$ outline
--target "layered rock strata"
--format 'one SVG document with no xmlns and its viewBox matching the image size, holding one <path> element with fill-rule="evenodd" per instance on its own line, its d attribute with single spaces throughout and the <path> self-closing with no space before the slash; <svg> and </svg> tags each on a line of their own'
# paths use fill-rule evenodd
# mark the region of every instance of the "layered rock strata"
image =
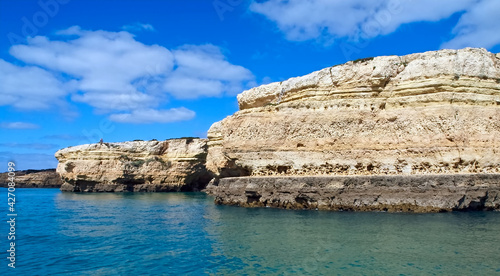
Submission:
<svg viewBox="0 0 500 276">
<path fill-rule="evenodd" d="M 500 174 L 456 174 L 454 175 L 410 175 L 330 176 L 315 176 L 283 177 L 279 176 L 265 177 L 248 177 L 226 178 L 220 179 L 218 186 L 214 188 L 216 203 L 249 207 L 273 207 L 291 209 L 309 209 L 355 211 L 425 212 L 459 211 L 470 210 L 500 210 Z"/>
<path fill-rule="evenodd" d="M 211 177 L 205 166 L 207 151 L 207 141 L 203 139 L 187 138 L 185 139 L 175 139 L 163 141 L 139 141 L 115 143 L 102 143 L 81 145 L 67 148 L 57 151 L 55 155 L 59 162 L 57 170 L 65 183 L 60 187 L 63 191 L 86 192 L 120 192 L 131 191 L 138 192 L 142 191 L 153 192 L 186 191 L 195 191 L 205 188 Z"/>
<path fill-rule="evenodd" d="M 48 169 L 44 170 L 24 170 L 15 172 L 14 181 L 16 188 L 60 188 L 62 184 L 61 177 L 57 174 L 55 169 Z M 9 179 L 8 172 L 0 174 L 0 187 L 8 187 Z"/>
<path fill-rule="evenodd" d="M 453 178 L 457 174 L 491 174 L 497 177 L 500 172 L 500 55 L 491 53 L 483 49 L 466 48 L 461 50 L 445 50 L 400 56 L 386 56 L 353 61 L 278 83 L 273 83 L 248 90 L 238 95 L 239 111 L 223 120 L 212 125 L 208 133 L 209 143 L 207 166 L 218 178 L 248 176 L 273 176 L 294 177 L 323 175 L 332 176 L 436 175 Z M 220 202 L 231 202 L 229 195 L 219 194 Z M 398 184 L 394 184 L 393 192 L 398 190 Z"/>
</svg>

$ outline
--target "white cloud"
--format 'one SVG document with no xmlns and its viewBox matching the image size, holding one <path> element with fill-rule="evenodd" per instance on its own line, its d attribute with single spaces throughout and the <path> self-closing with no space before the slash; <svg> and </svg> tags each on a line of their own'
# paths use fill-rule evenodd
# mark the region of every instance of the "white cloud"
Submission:
<svg viewBox="0 0 500 276">
<path fill-rule="evenodd" d="M 346 37 L 352 39 L 361 37 L 365 39 L 387 34 L 394 31 L 403 24 L 422 21 L 433 22 L 447 18 L 455 13 L 465 11 L 474 6 L 478 0 L 421 0 L 417 1 L 411 0 L 353 0 L 349 1 L 341 0 L 311 0 L 307 1 L 297 0 L 270 0 L 259 3 L 253 1 L 249 10 L 263 15 L 276 23 L 279 29 L 286 34 L 287 39 L 295 41 L 302 41 L 312 39 L 333 39 Z"/>
<path fill-rule="evenodd" d="M 0 124 L 0 128 L 13 129 L 35 129 L 39 128 L 39 126 L 35 124 L 23 122 L 3 122 L 1 123 Z"/>
<path fill-rule="evenodd" d="M 116 122 L 125 123 L 134 123 L 138 124 L 151 123 L 168 123 L 172 122 L 189 120 L 195 117 L 195 112 L 190 110 L 183 107 L 178 108 L 174 108 L 167 110 L 143 109 L 135 110 L 130 113 L 112 114 L 109 119 Z"/>
<path fill-rule="evenodd" d="M 279 0 L 271 0 L 259 3 L 255 2 L 250 5 L 250 10 L 263 15 L 277 24 L 279 29 L 284 32 L 289 40 L 301 41 L 316 38 L 326 33 L 335 37 L 352 35 L 360 28 L 360 24 L 365 21 L 376 8 L 380 6 L 380 1 L 367 1 L 355 0 L 351 1 L 321 0 L 302 1 L 298 0 L 283 1 Z"/>
<path fill-rule="evenodd" d="M 0 105 L 10 105 L 16 108 L 21 109 L 37 110 L 48 109 L 55 104 L 62 105 L 63 97 L 67 95 L 72 88 L 68 83 L 64 83 L 58 79 L 53 75 L 45 70 L 34 66 L 17 66 L 0 59 Z"/>
<path fill-rule="evenodd" d="M 127 25 L 122 26 L 122 30 L 134 32 L 141 31 L 155 31 L 155 29 L 151 24 L 139 23 L 138 21 L 138 23 Z"/>
<path fill-rule="evenodd" d="M 181 47 L 173 52 L 175 59 L 176 69 L 165 81 L 164 88 L 177 98 L 185 99 L 190 98 L 197 98 L 201 96 L 219 96 L 226 92 L 232 94 L 240 92 L 244 89 L 243 85 L 254 77 L 252 73 L 246 68 L 229 63 L 218 47 L 209 44 L 200 46 L 190 45 L 186 45 Z"/>
<path fill-rule="evenodd" d="M 140 108 L 146 106 L 156 106 L 158 102 L 154 96 L 143 93 L 136 91 L 119 91 L 111 92 L 108 90 L 94 90 L 93 93 L 88 93 L 76 94 L 72 96 L 72 100 L 76 102 L 81 102 L 86 103 L 96 108 L 101 111 L 106 111 L 110 110 L 115 111 L 128 110 L 132 110 Z"/>
<path fill-rule="evenodd" d="M 0 60 L 0 83 L 1 105 L 12 105 L 19 108 L 34 109 L 48 108 L 68 97 L 73 102 L 85 103 L 95 108 L 100 113 L 109 113 L 117 121 L 149 121 L 133 119 L 141 117 L 138 112 L 146 110 L 149 115 L 171 114 L 159 109 L 156 114 L 152 112 L 167 102 L 169 97 L 181 99 L 195 99 L 201 97 L 211 97 L 237 93 L 248 88 L 253 82 L 254 77 L 248 69 L 230 63 L 218 47 L 213 45 L 186 45 L 171 50 L 158 45 L 146 45 L 136 40 L 133 34 L 125 31 L 113 32 L 100 30 L 94 31 L 83 30 L 76 25 L 68 29 L 59 31 L 56 40 L 45 36 L 29 37 L 26 45 L 13 45 L 10 50 L 11 55 L 27 64 L 22 67 Z M 142 24 L 141 28 L 151 28 L 146 24 Z M 156 122 L 169 121 L 156 119 Z"/>
<path fill-rule="evenodd" d="M 48 37 L 39 36 L 28 39 L 28 45 L 14 45 L 10 51 L 13 56 L 27 63 L 38 65 L 47 69 L 71 75 L 77 82 L 77 89 L 81 92 L 73 97 L 74 101 L 86 103 L 99 109 L 114 110 L 129 110 L 156 102 L 151 96 L 143 93 L 132 83 L 137 79 L 149 77 L 158 74 L 165 74 L 171 71 L 173 66 L 173 57 L 170 51 L 163 47 L 156 45 L 145 45 L 135 40 L 132 34 L 124 32 L 88 31 L 81 30 L 76 26 L 58 33 L 67 36 L 77 36 L 77 38 L 69 41 L 51 41 Z"/>
<path fill-rule="evenodd" d="M 457 49 L 467 47 L 481 47 L 490 48 L 500 44 L 500 1 L 496 0 L 484 0 L 473 6 L 462 16 L 453 31 L 455 37 L 441 46 L 444 48 L 452 48 Z"/>
</svg>

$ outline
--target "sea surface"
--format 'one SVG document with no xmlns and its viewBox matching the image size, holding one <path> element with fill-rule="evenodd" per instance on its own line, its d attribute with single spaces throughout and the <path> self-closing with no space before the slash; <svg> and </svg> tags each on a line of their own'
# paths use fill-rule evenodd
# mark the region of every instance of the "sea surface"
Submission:
<svg viewBox="0 0 500 276">
<path fill-rule="evenodd" d="M 1 262 L 0 275 L 500 275 L 500 212 L 443 213 L 431 214 L 332 212 L 326 211 L 296 211 L 265 208 L 251 209 L 213 205 L 213 198 L 201 193 L 157 193 L 93 194 L 62 193 L 56 189 L 16 189 L 16 269 L 7 267 L 8 224 L 3 222 L 0 229 Z M 7 221 L 7 189 L 1 190 L 3 217 L 2 221 Z"/>
</svg>

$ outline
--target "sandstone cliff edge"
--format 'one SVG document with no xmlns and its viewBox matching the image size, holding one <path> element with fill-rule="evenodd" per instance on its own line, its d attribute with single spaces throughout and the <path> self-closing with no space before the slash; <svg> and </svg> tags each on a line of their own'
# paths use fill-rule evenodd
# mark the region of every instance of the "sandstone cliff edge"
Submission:
<svg viewBox="0 0 500 276">
<path fill-rule="evenodd" d="M 240 110 L 222 121 L 214 123 L 209 131 L 207 167 L 218 177 L 208 190 L 215 194 L 217 202 L 245 206 L 273 206 L 291 208 L 312 208 L 362 210 L 383 210 L 388 203 L 403 206 L 405 210 L 423 210 L 500 209 L 500 54 L 493 54 L 484 49 L 467 48 L 460 50 L 444 50 L 400 56 L 385 56 L 353 61 L 317 71 L 305 76 L 253 88 L 238 95 Z M 292 192 L 293 196 L 279 197 L 268 193 L 279 182 L 276 193 Z M 457 193 L 453 203 L 440 205 L 435 202 L 451 202 L 448 196 L 451 191 Z M 389 181 L 377 181 L 383 176 L 398 176 Z M 285 185 L 283 178 L 295 184 Z M 420 200 L 423 196 L 434 200 Z M 313 186 L 315 193 L 307 192 Z M 326 185 L 325 177 L 330 179 Z"/>
<path fill-rule="evenodd" d="M 206 170 L 205 165 L 207 147 L 205 139 L 186 138 L 184 139 L 174 139 L 163 141 L 138 141 L 115 143 L 102 143 L 81 145 L 58 150 L 55 155 L 59 162 L 57 170 L 64 182 L 60 190 L 64 191 L 87 192 L 114 192 L 137 191 L 162 192 L 173 191 L 196 191 L 204 188 L 211 179 L 211 174 Z"/>
</svg>

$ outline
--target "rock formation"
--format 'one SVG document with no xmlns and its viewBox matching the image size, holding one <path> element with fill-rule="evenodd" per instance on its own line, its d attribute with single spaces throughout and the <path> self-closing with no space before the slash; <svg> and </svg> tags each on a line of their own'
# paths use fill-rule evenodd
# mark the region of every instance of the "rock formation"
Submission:
<svg viewBox="0 0 500 276">
<path fill-rule="evenodd" d="M 45 170 L 24 170 L 15 172 L 14 182 L 16 188 L 57 188 L 61 187 L 62 183 L 60 176 L 57 174 L 55 169 L 47 169 Z M 0 187 L 8 187 L 9 179 L 8 172 L 0 174 Z"/>
<path fill-rule="evenodd" d="M 298 208 L 319 205 L 324 209 L 383 209 L 399 198 L 413 210 L 467 209 L 467 197 L 481 198 L 484 208 L 498 209 L 500 199 L 496 194 L 500 180 L 500 56 L 481 49 L 466 48 L 461 50 L 444 50 L 400 56 L 386 56 L 353 61 L 278 83 L 272 83 L 251 89 L 238 95 L 239 111 L 223 120 L 213 124 L 208 133 L 209 143 L 207 166 L 221 181 L 219 187 L 216 180 L 210 188 L 220 203 L 247 205 Z M 291 183 L 300 183 L 313 188 L 320 194 L 327 190 L 331 197 L 329 203 L 319 204 L 323 197 L 310 198 L 307 205 L 300 198 L 277 204 L 271 203 L 262 195 L 277 184 L 282 193 L 296 189 Z M 481 196 L 468 193 L 475 191 L 478 177 L 458 176 L 463 174 L 486 175 L 487 180 L 480 190 Z M 445 191 L 456 193 L 457 204 L 440 205 L 435 202 L 448 199 Z M 328 176 L 335 184 L 327 184 L 322 177 L 315 187 L 316 181 L 302 181 L 304 176 Z M 419 199 L 416 193 L 423 193 L 429 197 L 434 192 L 439 192 L 437 201 Z M 361 192 L 374 183 L 385 187 L 370 193 Z M 376 199 L 384 199 L 389 192 L 392 199 L 381 205 Z M 356 197 L 343 193 L 347 189 L 357 193 Z M 224 177 L 251 176 L 244 180 Z M 289 185 L 282 181 L 288 177 Z M 379 179 L 392 179 L 380 183 Z M 485 199 L 492 203 L 486 207 Z M 384 178 L 391 175 L 400 177 Z"/>
<path fill-rule="evenodd" d="M 265 206 L 292 209 L 309 209 L 355 211 L 425 212 L 436 212 L 460 210 L 500 210 L 500 174 L 430 174 L 428 175 L 389 175 L 345 176 L 298 176 L 294 177 L 286 176 L 224 178 L 219 180 L 218 186 L 213 188 L 216 194 L 215 202 L 219 204 L 235 205 L 247 207 L 261 207 Z"/>
<path fill-rule="evenodd" d="M 115 143 L 102 143 L 81 145 L 67 148 L 57 151 L 55 155 L 59 162 L 57 170 L 64 182 L 60 190 L 65 191 L 88 192 L 114 192 L 137 191 L 159 192 L 176 191 L 195 191 L 204 188 L 212 177 L 205 167 L 207 144 L 206 139 L 184 138 L 161 141 L 139 141 Z"/>
</svg>

